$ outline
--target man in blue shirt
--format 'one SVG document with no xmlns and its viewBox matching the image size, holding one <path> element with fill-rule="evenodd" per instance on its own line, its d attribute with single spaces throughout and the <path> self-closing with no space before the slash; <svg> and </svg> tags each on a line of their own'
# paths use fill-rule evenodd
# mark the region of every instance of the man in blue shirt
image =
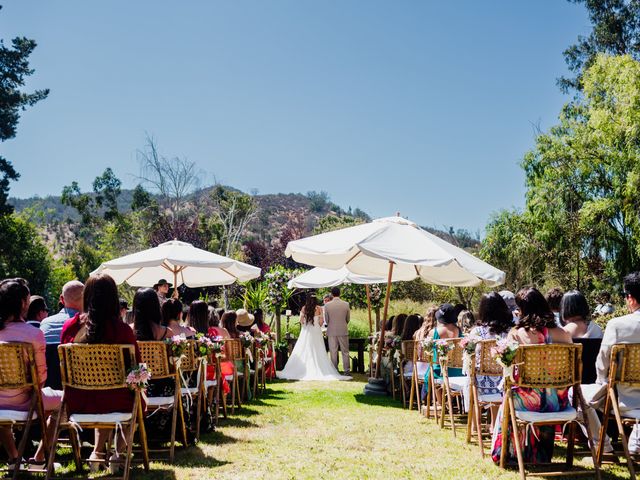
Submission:
<svg viewBox="0 0 640 480">
<path fill-rule="evenodd" d="M 40 328 L 44 332 L 45 338 L 47 344 L 59 344 L 62 328 L 65 322 L 70 318 L 74 317 L 77 313 L 81 313 L 83 309 L 83 295 L 84 285 L 77 280 L 73 280 L 64 284 L 60 297 L 60 301 L 64 307 L 56 314 L 48 317 L 41 321 Z"/>
</svg>

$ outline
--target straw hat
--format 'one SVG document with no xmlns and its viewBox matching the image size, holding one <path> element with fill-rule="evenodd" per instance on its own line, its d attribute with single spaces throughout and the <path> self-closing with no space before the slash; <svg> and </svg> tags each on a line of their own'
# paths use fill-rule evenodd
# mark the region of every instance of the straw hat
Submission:
<svg viewBox="0 0 640 480">
<path fill-rule="evenodd" d="M 253 323 L 253 319 L 252 321 L 251 317 L 246 309 L 238 309 L 236 312 L 237 320 L 237 324 L 238 326 L 247 327 L 251 326 Z"/>
</svg>

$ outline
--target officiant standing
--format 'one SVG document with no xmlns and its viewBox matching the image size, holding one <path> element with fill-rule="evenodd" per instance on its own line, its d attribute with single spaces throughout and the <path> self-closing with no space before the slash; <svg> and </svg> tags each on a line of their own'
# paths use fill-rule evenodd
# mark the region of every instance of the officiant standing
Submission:
<svg viewBox="0 0 640 480">
<path fill-rule="evenodd" d="M 350 318 L 350 304 L 340 298 L 340 289 L 337 287 L 332 287 L 331 292 L 333 299 L 324 305 L 324 319 L 327 330 L 327 335 L 331 360 L 336 369 L 338 369 L 338 350 L 342 351 L 342 364 L 345 375 L 350 375 L 350 365 L 349 346 L 348 325 Z"/>
</svg>

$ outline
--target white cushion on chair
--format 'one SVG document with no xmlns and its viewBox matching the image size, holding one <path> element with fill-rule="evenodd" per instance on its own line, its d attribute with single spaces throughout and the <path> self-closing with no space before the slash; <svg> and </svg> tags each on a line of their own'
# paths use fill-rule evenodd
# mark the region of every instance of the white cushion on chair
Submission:
<svg viewBox="0 0 640 480">
<path fill-rule="evenodd" d="M 4 410 L 0 410 L 0 422 L 22 422 L 27 421 L 28 417 L 28 411 Z M 32 416 L 32 420 L 37 419 L 37 413 L 38 412 L 34 411 Z"/>
<path fill-rule="evenodd" d="M 633 409 L 635 410 L 631 410 L 621 411 L 621 416 L 627 418 L 632 418 L 640 420 L 640 409 Z"/>
<path fill-rule="evenodd" d="M 184 395 L 197 395 L 198 393 L 198 387 L 182 387 L 181 390 L 181 394 Z"/>
<path fill-rule="evenodd" d="M 482 403 L 501 403 L 503 399 L 503 395 L 499 393 L 495 393 L 497 394 L 489 394 L 479 395 L 478 397 L 478 401 Z"/>
<path fill-rule="evenodd" d="M 205 380 L 205 387 L 207 388 L 211 388 L 217 386 L 217 381 L 215 380 Z"/>
<path fill-rule="evenodd" d="M 154 407 L 160 407 L 165 406 L 172 405 L 174 401 L 174 397 L 172 396 L 170 397 L 147 397 L 147 401 L 146 402 L 147 406 Z"/>
<path fill-rule="evenodd" d="M 427 372 L 429 365 L 429 363 L 425 362 L 417 362 L 417 374 L 419 378 L 420 379 L 424 379 L 425 376 Z"/>
<path fill-rule="evenodd" d="M 457 377 L 450 377 L 448 378 L 450 387 L 453 391 L 461 391 L 468 387 L 469 382 L 469 378 L 465 376 L 461 376 Z"/>
<path fill-rule="evenodd" d="M 233 381 L 234 377 L 233 375 L 226 375 L 225 378 L 226 381 Z"/>
<path fill-rule="evenodd" d="M 84 423 L 99 423 L 112 424 L 130 421 L 132 417 L 132 413 L 114 412 L 115 413 L 99 414 L 72 414 L 69 418 L 70 422 L 81 424 Z"/>
<path fill-rule="evenodd" d="M 573 407 L 569 406 L 564 410 L 556 412 L 542 412 L 524 411 L 516 410 L 515 413 L 518 419 L 529 423 L 554 421 L 563 422 L 574 420 L 577 418 L 577 412 Z"/>
</svg>

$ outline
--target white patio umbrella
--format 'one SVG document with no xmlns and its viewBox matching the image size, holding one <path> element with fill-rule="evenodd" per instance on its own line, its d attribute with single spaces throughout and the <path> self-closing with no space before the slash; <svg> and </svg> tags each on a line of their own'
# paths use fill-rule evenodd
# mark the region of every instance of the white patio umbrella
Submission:
<svg viewBox="0 0 640 480">
<path fill-rule="evenodd" d="M 385 277 L 376 277 L 357 275 L 351 272 L 345 267 L 338 270 L 333 270 L 316 267 L 293 278 L 288 283 L 288 288 L 314 289 L 337 286 L 344 284 L 364 284 L 366 289 L 369 325 L 369 332 L 372 332 L 371 298 L 369 286 L 371 284 L 386 283 Z"/>
<path fill-rule="evenodd" d="M 483 284 L 490 286 L 496 286 L 504 283 L 505 273 L 461 249 L 422 229 L 412 222 L 398 216 L 377 219 L 372 222 L 289 242 L 285 254 L 300 263 L 332 269 L 339 269 L 345 266 L 351 272 L 360 275 L 387 276 L 387 286 L 381 330 L 381 336 L 384 336 L 392 281 L 421 279 L 429 283 L 446 286 L 477 286 Z M 383 342 L 379 342 L 378 360 L 380 359 Z M 376 370 L 376 375 L 379 370 L 379 361 Z"/>
<path fill-rule="evenodd" d="M 288 288 L 314 289 L 337 286 L 344 284 L 362 284 L 366 285 L 370 284 L 385 283 L 386 277 L 374 277 L 354 274 L 345 267 L 337 270 L 333 270 L 324 268 L 316 267 L 301 274 L 288 281 Z"/>
<path fill-rule="evenodd" d="M 113 277 L 117 284 L 125 283 L 137 287 L 151 287 L 161 279 L 170 276 L 173 280 L 174 288 L 183 283 L 189 287 L 198 287 L 224 285 L 228 285 L 238 281 L 246 281 L 256 278 L 260 275 L 260 268 L 197 248 L 188 243 L 175 240 L 160 244 L 156 247 L 121 257 L 104 263 L 92 273 L 106 273 Z"/>
</svg>

